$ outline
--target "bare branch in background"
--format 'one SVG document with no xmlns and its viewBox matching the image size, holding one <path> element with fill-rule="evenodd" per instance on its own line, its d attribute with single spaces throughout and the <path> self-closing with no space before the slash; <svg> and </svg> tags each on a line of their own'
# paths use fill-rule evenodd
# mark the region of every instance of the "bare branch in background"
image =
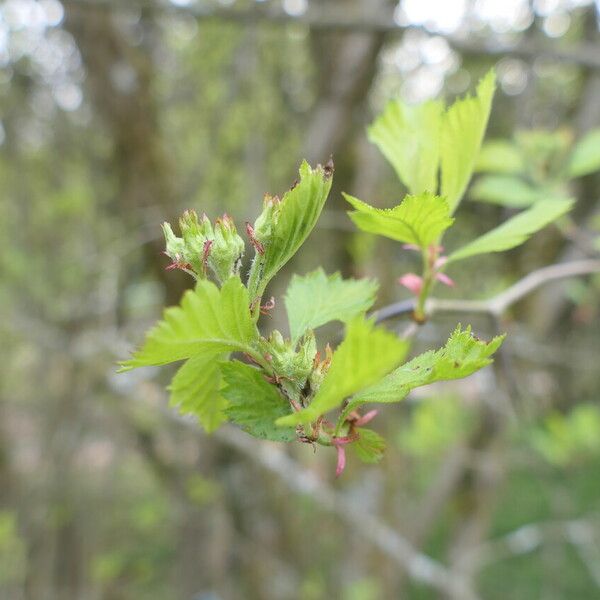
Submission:
<svg viewBox="0 0 600 600">
<path fill-rule="evenodd" d="M 262 467 L 274 474 L 294 492 L 309 496 L 322 509 L 335 514 L 348 523 L 354 531 L 358 531 L 362 536 L 409 573 L 413 580 L 426 584 L 442 592 L 450 593 L 465 600 L 475 599 L 476 595 L 466 584 L 440 563 L 419 552 L 402 536 L 375 515 L 370 515 L 343 495 L 337 492 L 315 476 L 313 472 L 306 470 L 284 453 L 272 445 L 264 443 L 257 443 L 249 437 L 231 427 L 224 427 L 215 434 L 221 442 L 235 448 L 245 455 L 250 457 Z"/>
<path fill-rule="evenodd" d="M 470 549 L 460 560 L 461 564 L 474 563 L 480 568 L 513 556 L 526 554 L 535 551 L 545 544 L 569 543 L 574 547 L 597 587 L 600 587 L 600 547 L 598 538 L 599 532 L 598 515 L 592 517 L 569 520 L 553 521 L 527 524 L 499 538 L 491 540 Z"/>
<path fill-rule="evenodd" d="M 439 32 L 430 32 L 421 27 L 400 25 L 394 18 L 393 10 L 370 11 L 366 14 L 355 15 L 344 10 L 340 3 L 332 3 L 329 8 L 311 6 L 303 15 L 292 15 L 278 8 L 257 6 L 251 9 L 241 9 L 215 5 L 207 6 L 194 5 L 184 6 L 140 0 L 135 0 L 127 3 L 127 9 L 150 8 L 169 14 L 186 15 L 197 19 L 229 21 L 243 25 L 259 23 L 290 24 L 298 24 L 314 30 L 360 33 L 398 34 L 411 29 L 439 35 Z M 600 44 L 582 41 L 572 48 L 556 48 L 555 45 L 547 46 L 525 40 L 509 44 L 492 41 L 471 41 L 467 38 L 451 35 L 443 35 L 449 44 L 462 55 L 479 57 L 483 55 L 494 56 L 512 55 L 521 58 L 543 58 L 554 61 L 576 64 L 592 69 L 600 69 Z M 116 10 L 123 9 L 123 5 L 116 0 L 66 0 L 66 4 L 86 6 L 103 7 Z"/>
<path fill-rule="evenodd" d="M 341 493 L 336 491 L 311 471 L 304 468 L 273 444 L 265 442 L 260 442 L 232 427 L 226 425 L 212 435 L 221 443 L 236 450 L 276 477 L 293 492 L 307 496 L 322 510 L 332 513 L 347 523 L 354 532 L 358 532 L 361 536 L 407 572 L 414 581 L 427 585 L 441 592 L 462 600 L 477 600 L 478 597 L 468 584 L 442 564 L 415 549 L 409 541 L 378 517 L 367 512 Z M 196 422 L 165 409 L 160 412 L 170 419 L 197 432 L 198 428 Z"/>
</svg>

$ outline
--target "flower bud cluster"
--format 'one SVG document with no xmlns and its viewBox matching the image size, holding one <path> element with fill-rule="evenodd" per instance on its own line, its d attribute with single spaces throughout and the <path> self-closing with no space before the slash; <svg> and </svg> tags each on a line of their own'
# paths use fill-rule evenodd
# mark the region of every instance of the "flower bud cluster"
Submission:
<svg viewBox="0 0 600 600">
<path fill-rule="evenodd" d="M 206 278 L 209 267 L 220 282 L 224 281 L 233 275 L 239 274 L 242 259 L 244 252 L 244 241 L 238 234 L 233 220 L 226 214 L 216 220 L 214 226 L 204 213 L 200 219 L 195 211 L 187 210 L 178 221 L 182 237 L 177 237 L 168 223 L 162 225 L 166 243 L 166 253 L 173 261 L 169 268 L 180 268 L 194 273 L 201 278 Z"/>
<path fill-rule="evenodd" d="M 289 396 L 293 398 L 298 398 L 304 393 L 314 368 L 314 360 L 317 352 L 314 334 L 308 332 L 300 341 L 297 347 L 288 339 L 284 339 L 279 330 L 274 330 L 267 340 L 263 340 L 264 350 L 268 354 L 274 369 L 281 377 L 280 385 L 284 388 Z"/>
</svg>

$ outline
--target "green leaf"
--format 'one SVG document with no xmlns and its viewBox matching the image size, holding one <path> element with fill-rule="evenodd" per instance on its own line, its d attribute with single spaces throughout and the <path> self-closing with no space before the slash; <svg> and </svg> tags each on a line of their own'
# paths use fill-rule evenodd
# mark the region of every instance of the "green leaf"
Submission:
<svg viewBox="0 0 600 600">
<path fill-rule="evenodd" d="M 476 160 L 475 167 L 475 172 L 483 172 L 512 175 L 523 173 L 525 169 L 525 162 L 522 154 L 517 146 L 512 142 L 505 140 L 491 140 L 483 144 Z"/>
<path fill-rule="evenodd" d="M 470 190 L 470 196 L 472 199 L 500 205 L 512 208 L 525 208 L 530 206 L 543 197 L 544 193 L 540 190 L 535 189 L 520 178 L 504 175 L 487 175 L 479 178 Z"/>
<path fill-rule="evenodd" d="M 226 281 L 220 291 L 213 283 L 206 280 L 199 281 L 194 291 L 189 290 L 185 293 L 179 306 L 166 309 L 162 320 L 150 330 L 141 349 L 136 352 L 131 359 L 122 363 L 122 371 L 149 365 L 160 365 L 188 358 L 211 350 L 218 354 L 231 351 L 248 351 L 251 343 L 258 339 L 258 332 L 250 314 L 248 292 L 237 276 Z"/>
<path fill-rule="evenodd" d="M 360 317 L 348 322 L 345 337 L 332 356 L 331 364 L 322 384 L 308 407 L 277 422 L 288 425 L 310 422 L 341 404 L 344 399 L 359 390 L 374 383 L 400 363 L 406 355 L 409 343 L 383 328 L 374 326 L 374 321 Z"/>
<path fill-rule="evenodd" d="M 385 451 L 386 445 L 385 439 L 372 430 L 364 428 L 360 428 L 356 431 L 359 435 L 358 440 L 351 445 L 354 450 L 361 461 L 372 464 L 380 461 Z"/>
<path fill-rule="evenodd" d="M 169 387 L 171 394 L 170 402 L 172 406 L 177 406 L 181 412 L 197 416 L 204 429 L 210 433 L 219 427 L 226 419 L 224 411 L 228 403 L 219 392 L 221 381 L 219 362 L 228 356 L 214 351 L 210 347 L 208 350 L 192 357 L 178 370 Z"/>
<path fill-rule="evenodd" d="M 222 391 L 223 396 L 230 402 L 226 410 L 226 415 L 248 433 L 256 437 L 276 441 L 292 441 L 296 439 L 295 428 L 291 427 L 284 428 L 274 425 L 277 419 L 290 413 L 290 407 L 285 398 L 277 391 L 276 387 L 266 381 L 261 371 L 238 361 L 232 361 L 221 364 L 221 370 L 226 386 Z"/>
<path fill-rule="evenodd" d="M 569 161 L 567 172 L 570 177 L 577 177 L 591 173 L 600 170 L 600 127 L 590 131 L 579 141 L 574 149 Z"/>
<path fill-rule="evenodd" d="M 288 288 L 285 298 L 285 303 L 289 322 L 292 341 L 296 342 L 306 330 L 313 329 L 335 320 L 346 322 L 369 309 L 374 302 L 378 286 L 376 281 L 368 279 L 351 279 L 343 280 L 340 274 L 336 273 L 328 277 L 322 269 L 318 269 L 302 277 L 294 275 Z"/>
<path fill-rule="evenodd" d="M 441 132 L 441 195 L 447 198 L 451 214 L 455 211 L 464 193 L 472 174 L 484 135 L 490 113 L 496 80 L 494 71 L 490 70 L 480 82 L 475 96 L 456 101 L 444 114 Z"/>
<path fill-rule="evenodd" d="M 431 101 L 418 105 L 407 105 L 397 99 L 388 103 L 384 111 L 368 129 L 368 137 L 378 147 L 394 168 L 398 176 L 412 194 L 427 192 L 436 193 L 438 185 L 439 145 L 443 105 L 441 101 Z"/>
<path fill-rule="evenodd" d="M 356 210 L 349 213 L 352 220 L 361 230 L 390 238 L 394 240 L 415 245 L 424 248 L 437 241 L 441 233 L 447 229 L 455 220 L 449 216 L 449 210 L 447 202 L 442 198 L 429 193 L 423 193 L 417 196 L 406 196 L 399 205 L 391 209 L 377 209 L 345 193 L 344 197 Z"/>
<path fill-rule="evenodd" d="M 509 219 L 496 228 L 492 230 L 451 254 L 448 260 L 449 262 L 463 259 L 473 256 L 488 253 L 502 251 L 513 248 L 523 243 L 532 235 L 570 210 L 573 205 L 573 200 L 551 200 L 537 202 L 533 207 Z"/>
<path fill-rule="evenodd" d="M 398 368 L 378 382 L 355 395 L 341 415 L 340 421 L 343 421 L 348 414 L 363 404 L 369 402 L 377 402 L 388 403 L 400 401 L 413 389 L 437 381 L 463 378 L 491 363 L 490 357 L 502 343 L 504 336 L 499 336 L 487 343 L 472 336 L 470 326 L 463 331 L 459 325 L 453 333 L 444 347 L 436 351 L 430 351 L 420 355 Z"/>
<path fill-rule="evenodd" d="M 272 278 L 292 257 L 304 242 L 314 227 L 320 215 L 330 189 L 332 181 L 332 172 L 319 165 L 313 170 L 305 160 L 299 170 L 300 179 L 298 183 L 285 193 L 277 210 L 277 216 L 272 224 L 269 239 L 264 242 L 264 256 L 257 255 L 251 270 L 248 285 L 252 299 L 261 295 Z"/>
</svg>

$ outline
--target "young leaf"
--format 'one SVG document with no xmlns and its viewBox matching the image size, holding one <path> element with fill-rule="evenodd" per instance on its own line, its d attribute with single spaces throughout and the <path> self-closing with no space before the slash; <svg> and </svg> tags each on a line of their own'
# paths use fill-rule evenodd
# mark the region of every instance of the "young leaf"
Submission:
<svg viewBox="0 0 600 600">
<path fill-rule="evenodd" d="M 437 381 L 463 378 L 482 368 L 492 362 L 489 357 L 496 351 L 503 341 L 504 336 L 496 337 L 488 343 L 479 340 L 472 336 L 470 326 L 463 331 L 459 325 L 453 333 L 444 347 L 436 351 L 430 351 L 418 356 L 400 367 L 373 385 L 361 391 L 353 397 L 340 417 L 341 421 L 351 412 L 363 404 L 369 402 L 379 402 L 388 403 L 400 401 L 413 389 Z"/>
<path fill-rule="evenodd" d="M 525 169 L 525 163 L 522 152 L 515 144 L 505 140 L 495 139 L 497 140 L 491 140 L 483 144 L 477 157 L 474 170 L 477 172 L 498 173 L 499 174 L 514 175 L 523 173 Z"/>
<path fill-rule="evenodd" d="M 412 194 L 427 192 L 436 193 L 438 184 L 439 150 L 440 131 L 443 107 L 443 103 L 439 101 L 432 101 L 412 106 L 396 100 L 389 102 L 384 111 L 368 129 L 368 138 L 375 143 L 394 168 L 398 176 Z"/>
<path fill-rule="evenodd" d="M 577 177 L 591 173 L 600 170 L 600 127 L 587 133 L 577 144 L 570 158 L 567 170 L 569 177 Z"/>
<path fill-rule="evenodd" d="M 318 269 L 302 277 L 294 275 L 288 288 L 285 298 L 285 303 L 289 322 L 291 337 L 294 343 L 309 329 L 314 329 L 331 321 L 336 320 L 346 322 L 359 314 L 363 313 L 371 307 L 374 302 L 378 285 L 376 281 L 368 279 L 351 279 L 343 280 L 338 272 L 328 277 L 322 269 Z"/>
<path fill-rule="evenodd" d="M 488 120 L 495 88 L 495 74 L 492 69 L 480 82 L 475 96 L 456 101 L 444 114 L 441 132 L 441 195 L 447 198 L 451 214 L 456 210 L 471 177 L 484 135 Z"/>
<path fill-rule="evenodd" d="M 359 390 L 374 383 L 402 361 L 408 349 L 408 343 L 383 328 L 375 327 L 373 321 L 358 317 L 348 323 L 345 338 L 334 352 L 329 369 L 321 386 L 308 407 L 278 421 L 278 424 L 289 425 L 314 421 L 321 415 L 338 406 L 347 397 Z"/>
<path fill-rule="evenodd" d="M 221 380 L 219 362 L 228 356 L 216 353 L 211 348 L 204 352 L 195 355 L 191 358 L 178 370 L 169 387 L 171 393 L 170 404 L 178 407 L 181 412 L 196 415 L 204 428 L 209 434 L 220 426 L 226 419 L 224 412 L 227 402 L 219 392 Z"/>
<path fill-rule="evenodd" d="M 444 198 L 428 193 L 423 193 L 417 196 L 406 196 L 400 204 L 391 209 L 377 209 L 345 193 L 344 197 L 356 210 L 349 213 L 352 220 L 361 230 L 390 238 L 394 240 L 418 246 L 424 248 L 437 240 L 442 232 L 446 230 L 455 220 L 449 216 L 449 207 Z"/>
<path fill-rule="evenodd" d="M 513 208 L 527 208 L 542 198 L 544 194 L 541 190 L 537 190 L 528 184 L 520 178 L 506 175 L 488 175 L 479 178 L 471 188 L 469 194 L 472 199 L 508 207 Z"/>
<path fill-rule="evenodd" d="M 142 347 L 130 359 L 122 363 L 122 371 L 149 365 L 160 365 L 188 358 L 211 350 L 217 354 L 230 351 L 248 351 L 251 343 L 259 337 L 258 332 L 250 314 L 248 293 L 238 277 L 232 277 L 219 289 L 212 283 L 206 280 L 199 281 L 194 291 L 189 290 L 184 294 L 180 306 L 166 309 L 162 320 L 150 330 Z"/>
<path fill-rule="evenodd" d="M 373 464 L 379 462 L 383 456 L 386 446 L 385 440 L 378 434 L 372 430 L 364 428 L 359 428 L 357 431 L 359 435 L 358 440 L 352 444 L 352 447 L 361 461 L 367 463 Z"/>
<path fill-rule="evenodd" d="M 304 160 L 299 171 L 300 178 L 298 183 L 284 194 L 271 227 L 269 239 L 264 241 L 264 255 L 256 257 L 251 269 L 248 285 L 251 299 L 261 295 L 271 279 L 292 257 L 304 242 L 317 222 L 330 189 L 332 181 L 332 169 L 318 165 L 314 170 Z"/>
<path fill-rule="evenodd" d="M 274 424 L 277 419 L 290 413 L 290 408 L 288 403 L 272 384 L 268 383 L 261 372 L 249 365 L 236 361 L 231 361 L 221 364 L 221 370 L 226 386 L 222 391 L 223 396 L 230 402 L 226 410 L 226 416 L 248 433 L 256 437 L 276 441 L 292 441 L 296 439 L 295 427 L 279 427 Z"/>
<path fill-rule="evenodd" d="M 537 202 L 529 209 L 509 219 L 494 229 L 454 252 L 449 257 L 448 262 L 465 259 L 472 256 L 511 249 L 523 243 L 532 235 L 570 210 L 574 202 L 570 200 L 546 200 Z"/>
</svg>

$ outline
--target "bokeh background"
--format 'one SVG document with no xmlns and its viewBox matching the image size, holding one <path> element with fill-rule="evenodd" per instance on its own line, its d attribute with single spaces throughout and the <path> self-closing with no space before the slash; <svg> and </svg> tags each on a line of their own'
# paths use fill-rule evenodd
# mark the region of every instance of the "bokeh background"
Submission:
<svg viewBox="0 0 600 600">
<path fill-rule="evenodd" d="M 551 188 L 578 199 L 572 218 L 547 229 L 518 250 L 465 262 L 451 273 L 458 287 L 436 292 L 454 298 L 488 298 L 542 265 L 599 256 L 600 175 L 593 171 L 568 181 L 555 177 L 567 153 L 585 133 L 600 126 L 600 5 L 589 0 L 105 0 L 1 0 L 0 15 L 0 596 L 4 600 L 165 600 L 458 598 L 418 577 L 425 565 L 408 566 L 401 541 L 472 580 L 481 598 L 496 600 L 588 600 L 600 597 L 600 282 L 596 276 L 547 284 L 511 308 L 499 325 L 479 315 L 439 316 L 419 331 L 414 351 L 441 343 L 459 319 L 487 338 L 499 326 L 510 334 L 500 362 L 464 381 L 430 387 L 381 412 L 374 426 L 390 443 L 384 462 L 374 467 L 351 460 L 344 477 L 334 480 L 335 453 L 298 444 L 286 448 L 261 444 L 228 427 L 210 437 L 166 407 L 169 368 L 115 375 L 115 366 L 141 339 L 145 329 L 192 284 L 185 274 L 165 270 L 160 224 L 191 207 L 215 217 L 227 210 L 240 224 L 257 214 L 264 192 L 281 193 L 293 182 L 301 158 L 323 163 L 332 153 L 336 163 L 334 187 L 317 230 L 270 290 L 279 301 L 292 272 L 304 273 L 320 265 L 348 276 L 375 275 L 381 282 L 378 306 L 409 297 L 395 280 L 414 267 L 414 258 L 394 243 L 357 233 L 343 210 L 342 189 L 379 206 L 393 206 L 404 193 L 393 171 L 366 138 L 365 127 L 392 96 L 415 102 L 443 94 L 450 98 L 465 93 L 493 65 L 500 79 L 487 137 L 506 140 L 503 155 L 480 167 L 493 173 L 477 175 L 449 241 L 455 243 L 483 232 Z M 527 175 L 520 179 L 506 167 L 510 149 L 521 148 Z M 285 327 L 280 302 L 264 327 Z M 357 526 L 362 514 L 378 527 Z"/>
</svg>

